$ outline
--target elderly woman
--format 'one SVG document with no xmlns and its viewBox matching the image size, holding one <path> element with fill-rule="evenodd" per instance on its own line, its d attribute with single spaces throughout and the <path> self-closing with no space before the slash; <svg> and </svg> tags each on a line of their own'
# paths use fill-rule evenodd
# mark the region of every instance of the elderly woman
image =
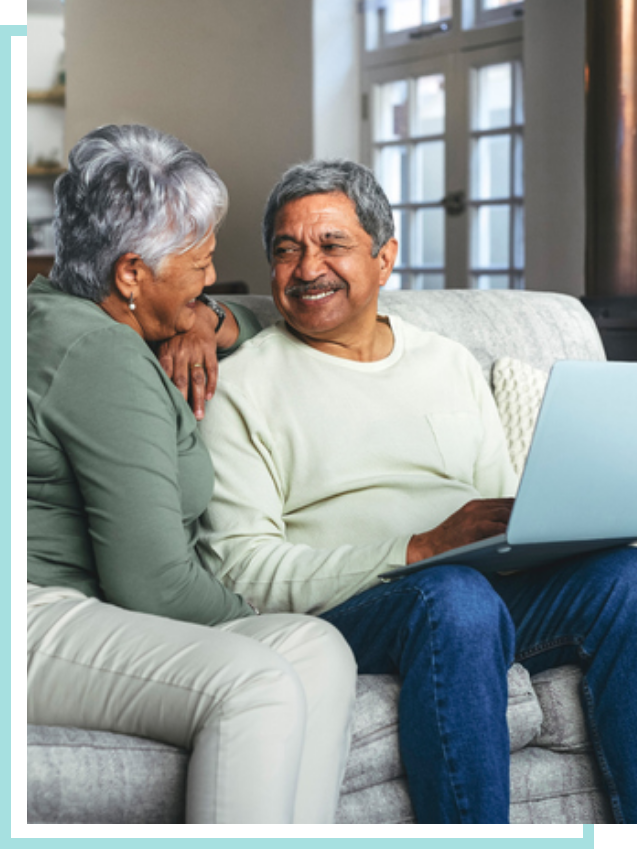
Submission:
<svg viewBox="0 0 637 849">
<path fill-rule="evenodd" d="M 213 492 L 213 471 L 193 414 L 160 365 L 150 346 L 199 327 L 218 330 L 218 344 L 228 350 L 254 331 L 249 314 L 199 302 L 203 289 L 216 281 L 213 262 L 217 230 L 227 207 L 225 186 L 200 156 L 176 139 L 144 126 L 106 126 L 85 136 L 71 152 L 68 172 L 56 183 L 56 261 L 49 280 L 37 278 L 28 293 L 28 719 L 31 723 L 75 726 L 141 735 L 191 749 L 186 806 L 187 823 L 332 823 L 348 747 L 355 678 L 352 655 L 335 628 L 315 618 L 286 614 L 259 616 L 246 599 L 225 589 L 202 564 L 198 552 L 199 523 Z"/>
</svg>

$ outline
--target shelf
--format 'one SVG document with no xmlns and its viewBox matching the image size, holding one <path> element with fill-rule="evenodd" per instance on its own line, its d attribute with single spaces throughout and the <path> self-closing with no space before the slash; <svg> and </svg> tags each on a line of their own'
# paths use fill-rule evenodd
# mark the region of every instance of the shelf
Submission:
<svg viewBox="0 0 637 849">
<path fill-rule="evenodd" d="M 27 167 L 27 177 L 56 177 L 64 173 L 66 169 L 61 166 L 43 166 L 33 165 Z"/>
<path fill-rule="evenodd" d="M 54 262 L 55 256 L 52 251 L 45 251 L 41 249 L 37 250 L 27 251 L 27 287 L 38 274 L 48 277 Z"/>
<path fill-rule="evenodd" d="M 27 103 L 34 103 L 60 105 L 65 105 L 65 86 L 57 86 L 47 90 L 27 90 Z"/>
</svg>

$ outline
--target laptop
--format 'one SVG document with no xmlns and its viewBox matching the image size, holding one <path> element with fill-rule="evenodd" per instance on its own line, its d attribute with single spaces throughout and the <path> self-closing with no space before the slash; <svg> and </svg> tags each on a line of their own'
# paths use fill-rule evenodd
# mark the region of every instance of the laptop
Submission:
<svg viewBox="0 0 637 849">
<path fill-rule="evenodd" d="M 580 553 L 628 544 L 637 540 L 637 362 L 559 361 L 552 368 L 534 431 L 532 441 L 506 532 L 379 575 L 383 581 L 393 580 L 431 566 L 451 563 L 471 566 L 485 573 L 515 571 L 539 566 Z"/>
</svg>

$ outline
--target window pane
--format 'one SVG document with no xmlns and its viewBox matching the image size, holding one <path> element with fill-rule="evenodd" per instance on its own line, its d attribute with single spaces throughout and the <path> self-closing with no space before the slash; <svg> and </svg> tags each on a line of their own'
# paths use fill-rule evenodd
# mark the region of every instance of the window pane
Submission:
<svg viewBox="0 0 637 849">
<path fill-rule="evenodd" d="M 386 9 L 386 30 L 389 32 L 396 32 L 402 30 L 420 26 L 422 22 L 422 13 L 421 0 L 389 0 Z"/>
<path fill-rule="evenodd" d="M 424 0 L 423 17 L 423 22 L 426 24 L 434 23 L 438 21 L 452 17 L 452 0 Z"/>
<path fill-rule="evenodd" d="M 509 289 L 509 274 L 491 274 L 489 275 L 473 275 L 471 279 L 471 284 L 472 288 L 483 289 Z"/>
<path fill-rule="evenodd" d="M 489 206 L 484 205 L 475 210 L 472 219 L 472 258 L 471 263 L 474 268 L 484 269 L 508 267 L 509 263 L 509 233 L 510 207 L 507 205 Z"/>
<path fill-rule="evenodd" d="M 444 266 L 445 258 L 444 246 L 445 230 L 445 212 L 441 209 L 421 209 L 415 215 L 415 222 L 413 238 L 412 265 L 438 268 Z"/>
<path fill-rule="evenodd" d="M 375 140 L 380 141 L 389 141 L 405 138 L 409 135 L 408 80 L 401 80 L 375 87 Z"/>
<path fill-rule="evenodd" d="M 398 267 L 407 267 L 410 265 L 409 258 L 409 212 L 402 210 L 394 210 L 393 214 L 395 229 L 395 236 L 398 242 L 398 252 L 395 265 Z"/>
<path fill-rule="evenodd" d="M 408 163 L 407 146 L 399 146 L 385 147 L 376 153 L 375 172 L 391 204 L 394 204 L 408 201 Z"/>
<path fill-rule="evenodd" d="M 379 49 L 380 44 L 379 19 L 378 11 L 374 5 L 365 11 L 364 19 L 365 23 L 365 46 L 368 51 Z"/>
<path fill-rule="evenodd" d="M 439 74 L 417 78 L 416 83 L 415 135 L 431 135 L 443 133 L 445 128 L 445 80 L 444 75 Z"/>
<path fill-rule="evenodd" d="M 481 137 L 473 143 L 472 171 L 473 180 L 472 195 L 474 199 L 492 199 L 509 197 L 511 192 L 510 179 L 510 163 L 511 137 L 506 135 Z"/>
<path fill-rule="evenodd" d="M 524 123 L 524 93 L 522 64 L 517 62 L 513 64 L 514 72 L 515 98 L 515 123 L 520 125 Z"/>
<path fill-rule="evenodd" d="M 482 8 L 485 10 L 493 9 L 507 6 L 516 3 L 520 2 L 520 0 L 481 0 Z"/>
<path fill-rule="evenodd" d="M 388 278 L 383 290 L 399 290 L 404 288 L 408 288 L 409 276 L 408 274 L 391 273 L 393 274 Z"/>
<path fill-rule="evenodd" d="M 512 85 L 512 69 L 511 64 L 500 64 L 480 68 L 475 73 L 476 84 L 475 89 L 476 98 L 474 116 L 474 129 L 481 130 L 488 130 L 511 125 Z"/>
<path fill-rule="evenodd" d="M 439 202 L 444 195 L 445 153 L 445 144 L 441 141 L 416 144 L 414 155 L 415 167 L 414 179 L 412 183 L 412 200 L 419 202 Z"/>
<path fill-rule="evenodd" d="M 524 233 L 525 229 L 524 220 L 524 207 L 514 207 L 514 230 L 513 235 L 514 267 L 517 269 L 523 269 L 525 264 L 525 254 Z"/>
<path fill-rule="evenodd" d="M 412 275 L 411 288 L 420 290 L 427 289 L 445 289 L 445 275 L 441 273 L 420 273 Z"/>
<path fill-rule="evenodd" d="M 514 160 L 513 164 L 514 170 L 514 197 L 523 197 L 524 193 L 523 144 L 523 137 L 517 134 L 514 138 Z"/>
</svg>

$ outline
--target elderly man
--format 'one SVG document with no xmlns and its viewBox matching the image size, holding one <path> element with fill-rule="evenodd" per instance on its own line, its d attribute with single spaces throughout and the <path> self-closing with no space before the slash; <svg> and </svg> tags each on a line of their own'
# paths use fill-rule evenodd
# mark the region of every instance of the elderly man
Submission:
<svg viewBox="0 0 637 849">
<path fill-rule="evenodd" d="M 395 317 L 378 315 L 378 293 L 391 274 L 397 250 L 390 205 L 371 173 L 354 162 L 312 162 L 288 170 L 271 194 L 264 217 L 264 243 L 271 263 L 273 297 L 284 321 L 260 333 L 222 367 L 223 379 L 202 428 L 216 468 L 216 491 L 206 543 L 212 567 L 230 588 L 243 594 L 263 610 L 320 614 L 339 628 L 353 647 L 361 673 L 398 673 L 402 679 L 399 714 L 401 750 L 418 823 L 506 823 L 509 811 L 509 745 L 506 718 L 508 668 L 516 658 L 533 672 L 571 660 L 585 667 L 585 702 L 590 728 L 617 822 L 637 822 L 637 551 L 628 548 L 518 575 L 487 577 L 463 565 L 434 567 L 387 585 L 379 583 L 378 573 L 504 530 L 516 486 L 498 416 L 478 364 L 464 347 L 432 333 L 424 333 Z"/>
</svg>

